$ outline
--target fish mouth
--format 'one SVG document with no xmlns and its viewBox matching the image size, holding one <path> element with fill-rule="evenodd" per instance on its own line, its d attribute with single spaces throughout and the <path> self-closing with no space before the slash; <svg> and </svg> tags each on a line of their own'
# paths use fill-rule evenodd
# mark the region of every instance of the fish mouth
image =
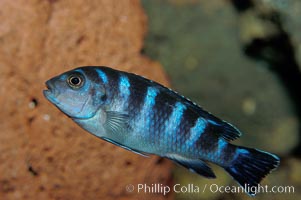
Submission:
<svg viewBox="0 0 301 200">
<path fill-rule="evenodd" d="M 51 94 L 53 93 L 53 87 L 48 80 L 45 84 L 47 89 L 48 90 L 43 90 L 43 92 L 46 98 Z"/>
<path fill-rule="evenodd" d="M 46 90 L 43 90 L 43 93 L 46 98 L 51 102 L 55 104 L 57 104 L 58 103 L 56 99 L 55 88 L 53 84 L 52 85 L 50 81 L 47 81 L 45 84 L 47 88 Z"/>
</svg>

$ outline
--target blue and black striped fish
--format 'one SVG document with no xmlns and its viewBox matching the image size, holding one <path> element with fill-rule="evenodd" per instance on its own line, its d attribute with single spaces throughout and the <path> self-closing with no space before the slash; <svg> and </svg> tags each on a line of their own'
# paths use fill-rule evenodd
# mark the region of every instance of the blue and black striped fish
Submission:
<svg viewBox="0 0 301 200">
<path fill-rule="evenodd" d="M 106 67 L 93 67 L 89 66 L 77 68 L 50 79 L 46 83 L 48 90 L 44 90 L 45 97 L 80 126 L 92 134 L 111 143 L 141 155 L 155 154 L 170 159 L 194 172 L 209 178 L 215 178 L 215 174 L 205 162 L 209 161 L 222 167 L 241 185 L 255 186 L 273 169 L 278 167 L 280 158 L 270 153 L 255 149 L 234 145 L 228 142 L 240 137 L 241 133 L 237 128 L 205 111 L 200 107 L 186 98 L 171 90 L 155 82 L 134 74 L 116 70 Z M 256 194 L 249 191 L 250 196 Z"/>
</svg>

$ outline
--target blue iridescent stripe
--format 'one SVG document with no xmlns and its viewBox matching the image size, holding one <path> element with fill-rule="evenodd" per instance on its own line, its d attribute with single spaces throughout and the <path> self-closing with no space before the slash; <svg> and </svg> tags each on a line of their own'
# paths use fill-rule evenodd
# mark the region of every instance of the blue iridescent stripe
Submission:
<svg viewBox="0 0 301 200">
<path fill-rule="evenodd" d="M 219 138 L 218 143 L 217 154 L 220 156 L 226 147 L 228 143 L 222 138 Z"/>
<path fill-rule="evenodd" d="M 106 74 L 101 70 L 100 69 L 96 69 L 97 72 L 100 78 L 102 79 L 103 83 L 107 84 L 108 82 L 108 78 Z"/>
<path fill-rule="evenodd" d="M 124 102 L 128 102 L 128 99 L 130 95 L 130 83 L 128 77 L 124 75 L 122 75 L 120 76 L 119 85 L 119 93 L 121 97 Z"/>
<path fill-rule="evenodd" d="M 201 118 L 198 118 L 194 126 L 190 130 L 190 136 L 186 142 L 185 141 L 185 146 L 188 147 L 189 147 L 193 146 L 198 139 L 199 139 L 202 134 L 203 133 L 204 133 L 206 126 L 206 122 L 203 118 L 199 117 Z"/>
<path fill-rule="evenodd" d="M 172 136 L 179 127 L 180 125 L 183 114 L 183 113 L 186 109 L 186 106 L 180 102 L 177 102 L 174 107 L 172 112 L 168 120 L 166 121 L 165 125 L 165 129 L 167 133 L 167 136 Z"/>
<path fill-rule="evenodd" d="M 152 108 L 155 104 L 155 99 L 158 93 L 158 90 L 156 88 L 152 87 L 148 87 L 147 92 L 145 99 L 144 105 L 143 109 L 151 109 L 151 106 Z"/>
<path fill-rule="evenodd" d="M 144 102 L 142 109 L 139 116 L 136 117 L 138 117 L 137 126 L 138 124 L 141 130 L 138 130 L 138 132 L 142 132 L 149 129 L 151 126 L 151 122 L 152 118 L 150 116 L 153 111 L 153 107 L 155 104 L 155 99 L 159 92 L 158 89 L 157 89 L 153 87 L 148 87 L 147 90 L 147 94 L 145 95 Z"/>
</svg>

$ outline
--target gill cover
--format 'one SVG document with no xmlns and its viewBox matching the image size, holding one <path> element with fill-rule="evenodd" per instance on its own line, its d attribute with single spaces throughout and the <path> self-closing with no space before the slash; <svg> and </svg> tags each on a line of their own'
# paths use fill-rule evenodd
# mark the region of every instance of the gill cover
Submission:
<svg viewBox="0 0 301 200">
<path fill-rule="evenodd" d="M 105 88 L 103 84 L 92 81 L 93 79 L 87 75 L 81 70 L 77 69 L 72 71 L 66 72 L 47 81 L 46 85 L 48 89 L 44 91 L 44 94 L 47 99 L 55 105 L 63 112 L 67 115 L 72 118 L 81 119 L 87 119 L 93 117 L 97 111 L 105 102 Z"/>
</svg>

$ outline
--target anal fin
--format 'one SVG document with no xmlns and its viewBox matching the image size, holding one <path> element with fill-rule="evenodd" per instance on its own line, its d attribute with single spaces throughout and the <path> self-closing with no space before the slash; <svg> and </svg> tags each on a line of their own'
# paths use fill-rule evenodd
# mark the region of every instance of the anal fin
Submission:
<svg viewBox="0 0 301 200">
<path fill-rule="evenodd" d="M 174 154 L 170 154 L 167 156 L 166 157 L 172 160 L 182 166 L 190 170 L 191 171 L 203 176 L 207 178 L 216 178 L 215 174 L 214 173 L 210 167 L 203 161 L 199 159 L 191 159 L 187 158 Z"/>
</svg>

